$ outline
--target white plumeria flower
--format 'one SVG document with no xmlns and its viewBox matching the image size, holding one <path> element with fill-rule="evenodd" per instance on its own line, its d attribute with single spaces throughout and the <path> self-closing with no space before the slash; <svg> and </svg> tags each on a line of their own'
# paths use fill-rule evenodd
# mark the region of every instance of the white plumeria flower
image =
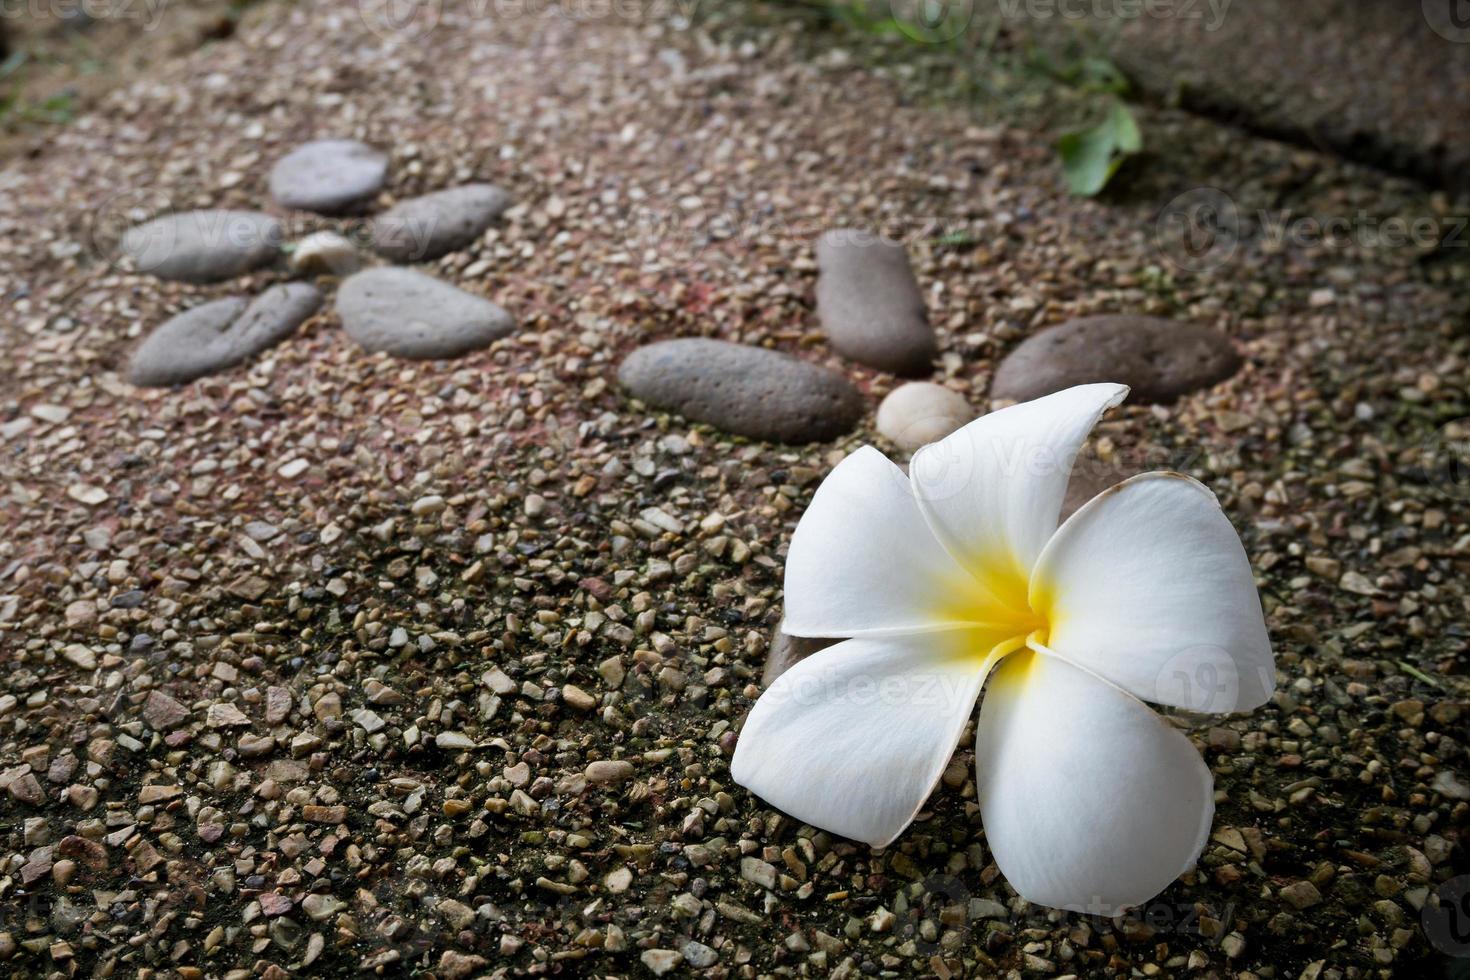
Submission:
<svg viewBox="0 0 1470 980">
<path fill-rule="evenodd" d="M 759 699 L 744 724 L 732 762 L 734 780 L 803 822 L 882 848 L 909 826 L 949 762 L 988 676 L 976 737 L 977 796 L 988 844 L 1001 871 L 1020 895 L 1036 904 L 1110 916 L 1148 901 L 1195 864 L 1214 816 L 1212 774 L 1186 737 L 1142 702 L 1222 713 L 1264 704 L 1274 689 L 1274 661 L 1252 572 L 1237 534 L 1208 488 L 1177 473 L 1153 472 L 1134 477 L 1098 495 L 1057 527 L 1073 459 L 1100 415 L 1127 397 L 1122 384 L 1090 384 L 988 414 L 914 455 L 910 478 L 871 446 L 849 455 L 827 476 L 795 531 L 786 565 L 784 630 L 795 636 L 847 638 L 790 668 Z"/>
</svg>

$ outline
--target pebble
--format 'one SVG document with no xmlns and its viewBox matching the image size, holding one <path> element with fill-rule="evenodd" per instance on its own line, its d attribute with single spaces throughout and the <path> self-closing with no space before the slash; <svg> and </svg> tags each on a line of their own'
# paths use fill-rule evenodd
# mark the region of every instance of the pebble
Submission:
<svg viewBox="0 0 1470 980">
<path fill-rule="evenodd" d="M 246 524 L 244 528 L 246 535 L 255 541 L 263 543 L 271 541 L 280 534 L 280 530 L 276 526 L 264 521 L 251 521 Z"/>
<path fill-rule="evenodd" d="M 70 644 L 63 649 L 62 656 L 69 662 L 82 669 L 94 669 L 97 664 L 95 653 L 87 647 L 80 644 Z"/>
<path fill-rule="evenodd" d="M 909 382 L 893 390 L 880 404 L 876 418 L 876 429 L 903 451 L 912 451 L 943 438 L 974 419 L 977 415 L 962 395 L 941 385 L 929 382 Z"/>
<path fill-rule="evenodd" d="M 302 908 L 310 919 L 319 922 L 325 921 L 346 907 L 346 903 L 330 895 L 313 893 L 306 896 L 302 902 Z"/>
<path fill-rule="evenodd" d="M 136 350 L 130 363 L 129 380 L 137 386 L 164 387 L 181 384 L 234 367 L 287 338 L 320 307 L 322 295 L 315 287 L 301 282 L 272 286 L 251 301 L 236 297 L 212 301 L 178 314 L 154 331 Z"/>
<path fill-rule="evenodd" d="M 1111 381 L 1130 385 L 1133 402 L 1169 403 L 1183 395 L 1227 379 L 1239 369 L 1243 361 L 1228 337 L 1205 326 L 1162 318 L 1130 315 L 1109 315 L 1077 319 L 1041 331 L 1020 344 L 1003 360 L 996 372 L 990 393 L 996 398 L 1025 401 L 1080 384 Z"/>
<path fill-rule="evenodd" d="M 567 684 L 562 687 L 562 699 L 570 706 L 579 711 L 589 711 L 597 706 L 598 700 L 589 693 L 574 685 Z"/>
<path fill-rule="evenodd" d="M 45 801 L 45 794 L 37 779 L 31 773 L 24 773 L 11 780 L 8 785 L 8 789 L 13 798 L 20 802 L 35 806 Z"/>
<path fill-rule="evenodd" d="M 366 258 L 350 239 L 334 232 L 324 231 L 311 234 L 290 246 L 288 265 L 292 272 L 298 275 L 329 274 L 339 276 L 349 275 L 363 267 Z"/>
<path fill-rule="evenodd" d="M 72 499 L 89 506 L 95 506 L 104 502 L 109 499 L 109 495 L 105 489 L 90 484 L 79 483 L 68 486 L 67 495 Z"/>
<path fill-rule="evenodd" d="M 1280 889 L 1280 897 L 1294 908 L 1300 910 L 1308 908 L 1321 902 L 1322 897 L 1316 886 L 1311 881 L 1304 880 L 1295 882 Z"/>
<path fill-rule="evenodd" d="M 822 326 L 835 350 L 858 362 L 907 377 L 929 374 L 938 351 L 933 329 L 928 323 L 924 300 L 902 244 L 886 241 L 872 233 L 854 229 L 836 229 L 823 234 L 815 247 L 819 273 L 816 289 L 816 307 Z"/>
<path fill-rule="evenodd" d="M 97 611 L 96 602 L 89 600 L 75 600 L 67 605 L 64 613 L 65 621 L 68 627 L 76 628 L 89 626 L 97 620 Z"/>
<path fill-rule="evenodd" d="M 404 200 L 375 218 L 370 225 L 370 240 L 376 253 L 394 261 L 403 262 L 431 260 L 471 244 L 510 206 L 511 198 L 507 192 L 491 184 L 477 183 L 448 189 Z"/>
<path fill-rule="evenodd" d="M 445 950 L 439 960 L 439 974 L 447 980 L 459 980 L 481 970 L 488 965 L 488 961 L 485 957 L 473 954 L 467 954 L 452 950 Z"/>
<path fill-rule="evenodd" d="M 1451 799 L 1462 801 L 1470 800 L 1470 787 L 1456 777 L 1454 773 L 1448 770 L 1443 770 L 1436 774 L 1431 787 L 1437 792 Z"/>
<path fill-rule="evenodd" d="M 190 717 L 189 709 L 173 698 L 157 690 L 149 692 L 144 702 L 141 712 L 143 718 L 148 725 L 157 731 L 163 732 L 175 728 Z"/>
<path fill-rule="evenodd" d="M 680 966 L 685 959 L 679 951 L 664 949 L 654 948 L 643 951 L 640 957 L 642 963 L 656 976 L 660 976 Z"/>
<path fill-rule="evenodd" d="M 302 818 L 308 822 L 331 824 L 341 824 L 346 820 L 347 810 L 345 805 L 339 804 L 335 805 L 307 805 L 302 808 Z"/>
<path fill-rule="evenodd" d="M 690 966 L 700 969 L 708 968 L 718 962 L 718 955 L 715 950 L 704 944 L 694 940 L 689 940 L 681 948 L 681 952 L 684 959 Z"/>
<path fill-rule="evenodd" d="M 466 750 L 476 748 L 476 743 L 473 739 L 461 732 L 440 732 L 435 737 L 435 743 L 438 748 L 448 750 Z"/>
<path fill-rule="evenodd" d="M 486 347 L 512 331 L 514 324 L 509 314 L 498 305 L 420 272 L 401 268 L 372 268 L 357 273 L 341 283 L 335 305 L 347 333 L 367 351 L 382 351 L 409 359 L 451 358 Z"/>
<path fill-rule="evenodd" d="M 768 889 L 775 889 L 777 882 L 777 871 L 774 865 L 757 857 L 747 856 L 741 858 L 740 873 L 743 879 Z"/>
<path fill-rule="evenodd" d="M 130 229 L 121 237 L 119 249 L 132 258 L 138 270 L 165 279 L 200 284 L 217 282 L 244 274 L 272 261 L 278 255 L 282 242 L 282 228 L 277 220 L 263 213 L 237 210 L 196 210 L 165 215 Z"/>
<path fill-rule="evenodd" d="M 57 847 L 57 853 L 80 860 L 88 869 L 95 871 L 105 869 L 108 865 L 108 851 L 104 844 L 81 836 L 71 835 L 62 839 Z"/>
<path fill-rule="evenodd" d="M 672 411 L 738 435 L 775 442 L 802 443 L 832 439 L 851 431 L 864 411 L 863 399 L 854 386 L 839 374 L 779 352 L 717 340 L 690 338 L 656 342 L 633 351 L 620 366 L 618 378 L 632 395 L 654 406 Z"/>
<path fill-rule="evenodd" d="M 354 210 L 376 195 L 383 185 L 387 174 L 388 158 L 384 153 L 356 140 L 328 139 L 305 143 L 277 161 L 270 175 L 270 192 L 280 206 L 330 214 L 338 214 Z"/>
<path fill-rule="evenodd" d="M 592 783 L 602 785 L 612 785 L 624 782 L 632 777 L 635 771 L 632 763 L 622 760 L 600 760 L 590 763 L 586 768 L 584 774 L 587 780 Z"/>
<path fill-rule="evenodd" d="M 206 713 L 206 723 L 213 728 L 244 726 L 248 726 L 250 722 L 249 718 L 235 706 L 227 702 L 214 702 L 208 706 Z"/>
</svg>

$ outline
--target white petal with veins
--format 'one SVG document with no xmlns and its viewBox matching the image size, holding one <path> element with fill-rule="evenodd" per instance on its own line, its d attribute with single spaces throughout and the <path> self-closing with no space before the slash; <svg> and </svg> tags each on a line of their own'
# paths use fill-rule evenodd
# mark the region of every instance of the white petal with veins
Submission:
<svg viewBox="0 0 1470 980">
<path fill-rule="evenodd" d="M 1054 656 L 1024 650 L 1000 662 L 984 697 L 977 732 L 977 792 L 988 845 L 1004 877 L 1023 898 L 1041 905 L 1108 916 L 1149 901 L 1195 863 L 1206 841 L 1213 813 L 1212 776 L 1187 738 L 1136 699 Z"/>
<path fill-rule="evenodd" d="M 1034 562 L 1056 526 L 1075 456 L 1102 413 L 1125 399 L 1129 388 L 1120 384 L 1100 383 L 1079 386 L 988 414 L 915 454 L 910 468 L 914 489 L 924 516 L 949 551 L 979 579 L 1011 601 L 1025 604 L 1024 584 L 1020 596 L 1009 583 L 1025 583 Z"/>
<path fill-rule="evenodd" d="M 760 697 L 742 728 L 730 769 L 735 781 L 801 821 L 880 848 L 903 832 L 928 797 L 945 768 L 972 713 L 985 674 L 986 654 L 996 638 L 973 630 L 920 636 L 851 639 L 816 654 L 788 670 Z"/>
<path fill-rule="evenodd" d="M 1235 531 L 1213 494 L 1197 481 L 1172 473 L 1150 473 L 1137 476 L 1099 495 L 1074 514 L 1048 544 L 1032 575 L 1032 602 L 1050 623 L 1047 647 L 1146 701 L 1205 712 L 1250 710 L 1268 700 L 1275 686 L 1272 652 L 1250 563 Z"/>
<path fill-rule="evenodd" d="M 785 631 L 794 636 L 837 637 L 908 634 L 953 628 L 964 623 L 963 596 L 973 588 L 970 577 L 935 539 L 914 502 L 907 477 L 878 451 L 866 446 L 844 459 L 821 484 L 794 534 L 787 559 L 785 577 Z"/>
</svg>

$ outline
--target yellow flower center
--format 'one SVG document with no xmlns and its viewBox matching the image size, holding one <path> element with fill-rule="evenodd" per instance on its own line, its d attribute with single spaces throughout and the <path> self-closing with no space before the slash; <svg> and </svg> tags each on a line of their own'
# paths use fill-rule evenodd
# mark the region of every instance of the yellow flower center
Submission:
<svg viewBox="0 0 1470 980">
<path fill-rule="evenodd" d="M 1052 592 L 1042 583 L 1034 589 L 1018 561 L 1000 559 L 976 564 L 964 581 L 954 583 L 954 588 L 947 591 L 951 597 L 941 613 L 947 620 L 974 623 L 997 640 L 991 647 L 973 652 L 983 659 L 984 669 L 989 670 L 1002 659 L 1027 648 L 1028 641 L 1043 645 L 1047 644 L 1055 618 L 1055 604 Z M 1029 655 L 1017 658 L 1029 661 Z M 1014 677 L 1017 671 L 1007 671 Z"/>
</svg>

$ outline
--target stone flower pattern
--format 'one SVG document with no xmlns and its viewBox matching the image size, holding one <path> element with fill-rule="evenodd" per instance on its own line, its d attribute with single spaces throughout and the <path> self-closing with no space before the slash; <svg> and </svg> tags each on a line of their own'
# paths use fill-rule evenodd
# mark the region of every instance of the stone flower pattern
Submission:
<svg viewBox="0 0 1470 980">
<path fill-rule="evenodd" d="M 1194 711 L 1239 712 L 1264 704 L 1274 689 L 1274 660 L 1250 566 L 1238 536 L 1211 491 L 1176 472 L 1147 472 L 1106 490 L 1057 526 L 1073 459 L 1100 416 L 1129 393 L 1121 384 L 1088 384 L 990 413 L 916 453 L 908 476 L 869 446 L 842 461 L 821 485 L 794 533 L 785 570 L 785 631 L 796 636 L 845 638 L 785 672 L 759 699 L 744 724 L 731 765 L 735 781 L 801 821 L 878 847 L 890 844 L 912 823 L 949 762 L 985 686 L 976 732 L 976 789 L 986 840 L 999 869 L 1021 897 L 1040 905 L 1106 916 L 1146 903 L 1195 863 L 1207 839 L 1214 809 L 1212 774 L 1187 738 L 1143 702 Z"/>
</svg>

